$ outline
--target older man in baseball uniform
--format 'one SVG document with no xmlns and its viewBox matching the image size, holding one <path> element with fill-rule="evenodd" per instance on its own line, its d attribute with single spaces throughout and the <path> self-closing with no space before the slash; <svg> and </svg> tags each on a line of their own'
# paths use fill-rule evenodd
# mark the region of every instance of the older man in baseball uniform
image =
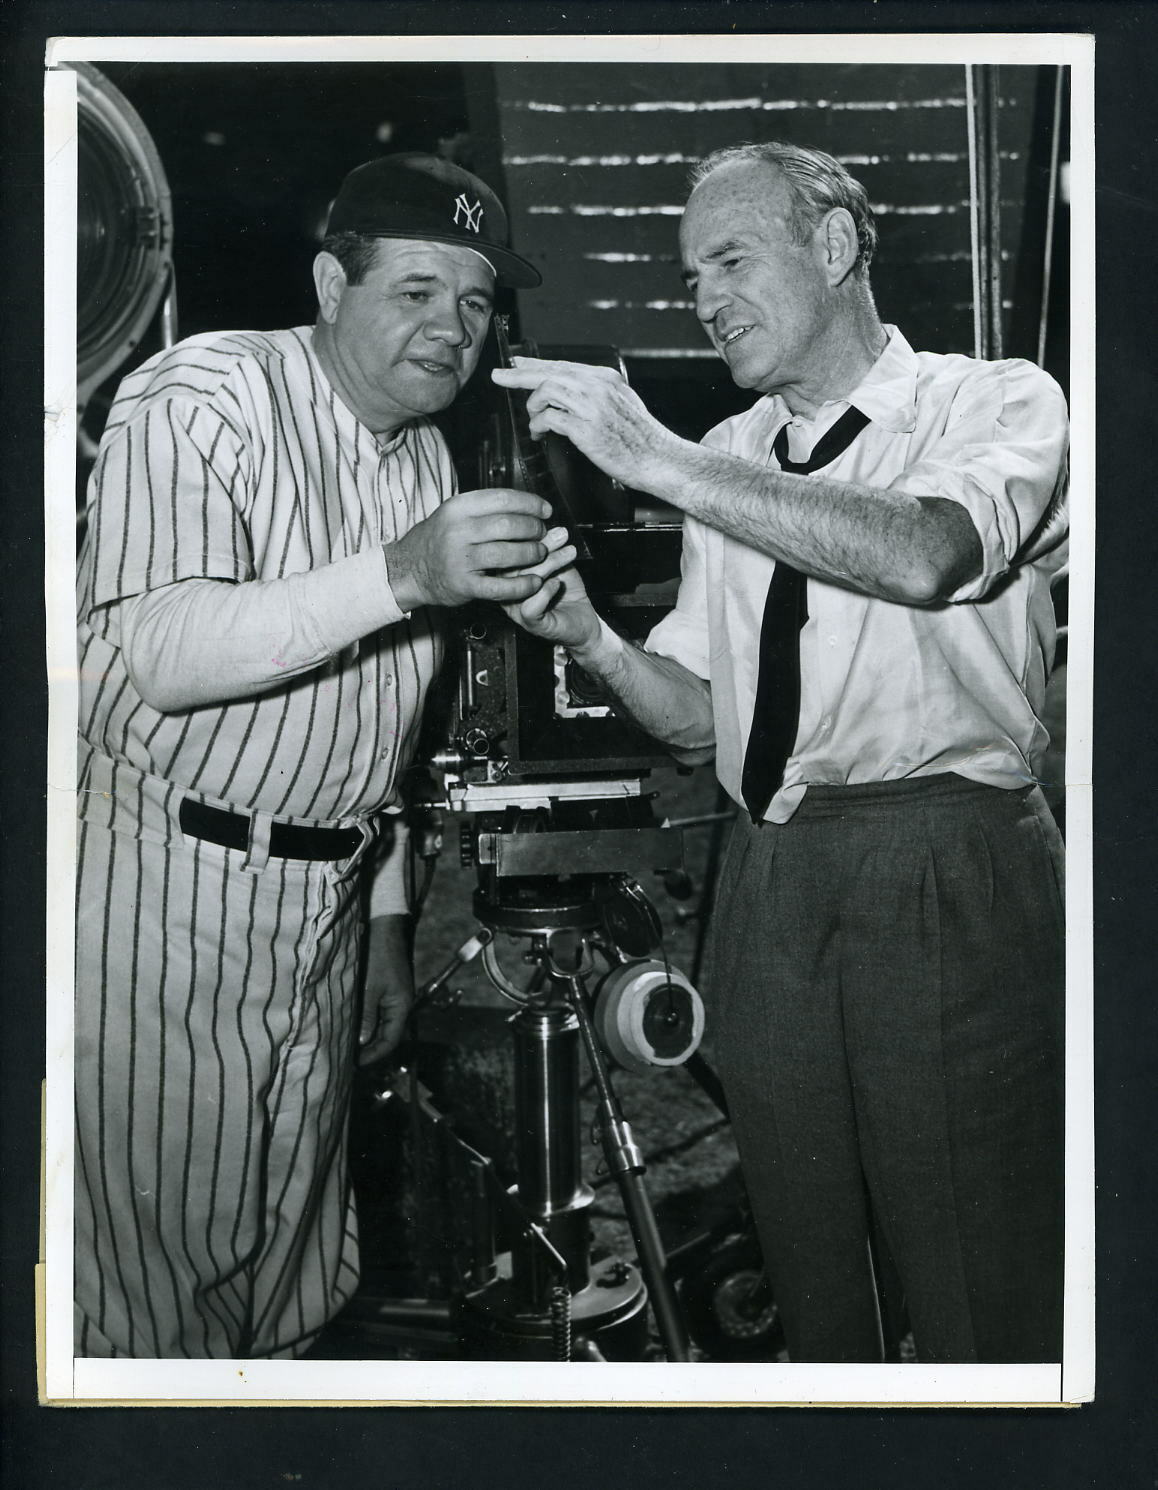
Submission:
<svg viewBox="0 0 1158 1490">
<path fill-rule="evenodd" d="M 319 310 L 314 327 L 197 335 L 159 354 L 123 381 L 93 473 L 79 581 L 80 749 L 76 1060 L 76 1352 L 89 1356 L 268 1358 L 301 1354 L 357 1284 L 357 1239 L 346 1174 L 345 1129 L 354 1061 L 380 1058 L 399 1037 L 412 992 L 400 833 L 389 828 L 441 647 L 432 607 L 530 597 L 540 580 L 500 574 L 542 560 L 549 508 L 536 496 L 502 489 L 457 493 L 449 452 L 429 418 L 451 403 L 474 370 L 491 319 L 494 285 L 535 286 L 538 272 L 507 248 L 506 214 L 479 179 L 438 158 L 403 154 L 364 164 L 343 182 L 314 271 Z"/>
</svg>

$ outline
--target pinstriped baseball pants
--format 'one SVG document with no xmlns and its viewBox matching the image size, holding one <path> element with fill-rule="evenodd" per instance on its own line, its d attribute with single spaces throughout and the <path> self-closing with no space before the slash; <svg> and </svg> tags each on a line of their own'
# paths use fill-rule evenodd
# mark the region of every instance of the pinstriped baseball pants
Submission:
<svg viewBox="0 0 1158 1490">
<path fill-rule="evenodd" d="M 198 841 L 161 843 L 82 820 L 79 841 L 76 1000 L 75 1349 L 83 1356 L 247 1358 L 299 1354 L 354 1290 L 357 1279 L 357 1236 L 346 1172 L 346 1123 L 354 1062 L 362 917 L 356 877 L 331 864 L 274 859 L 261 869 L 244 868 L 245 853 Z"/>
<path fill-rule="evenodd" d="M 921 1362 L 1051 1362 L 1060 1359 L 1062 1282 L 1064 946 L 1060 837 L 1038 788 L 1004 790 L 944 775 L 864 786 L 812 788 L 787 824 L 755 827 L 740 817 L 718 882 L 706 1024 L 728 1100 L 746 1183 L 793 1361 L 875 1361 L 882 1351 L 869 1241 L 871 1207 L 899 1273 Z"/>
</svg>

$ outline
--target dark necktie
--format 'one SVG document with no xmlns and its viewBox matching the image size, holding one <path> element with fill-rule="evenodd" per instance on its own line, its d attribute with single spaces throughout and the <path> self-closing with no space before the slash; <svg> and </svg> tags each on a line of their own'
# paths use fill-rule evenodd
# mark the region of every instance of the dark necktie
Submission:
<svg viewBox="0 0 1158 1490">
<path fill-rule="evenodd" d="M 767 596 L 761 628 L 758 681 L 753 721 L 744 760 L 741 787 L 743 798 L 754 822 L 759 824 L 781 783 L 798 729 L 801 691 L 799 637 L 808 616 L 806 577 L 787 563 L 777 560 Z M 772 449 L 781 471 L 806 476 L 835 460 L 870 421 L 860 410 L 851 406 L 822 437 L 806 462 L 794 462 L 788 458 L 788 427 L 782 427 Z"/>
</svg>

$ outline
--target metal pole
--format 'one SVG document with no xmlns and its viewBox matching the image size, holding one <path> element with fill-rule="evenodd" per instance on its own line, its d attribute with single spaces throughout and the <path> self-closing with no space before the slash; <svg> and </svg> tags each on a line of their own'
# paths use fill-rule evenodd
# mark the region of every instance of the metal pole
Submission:
<svg viewBox="0 0 1158 1490">
<path fill-rule="evenodd" d="M 1049 184 L 1047 203 L 1043 270 L 1037 351 L 1037 364 L 1044 367 L 1051 287 L 1056 206 L 1059 186 L 1059 162 L 1064 71 L 1059 65 L 1056 71 L 1052 127 Z"/>
<path fill-rule="evenodd" d="M 995 65 L 984 69 L 987 104 L 985 112 L 987 128 L 986 139 L 988 201 L 987 205 L 988 265 L 989 357 L 999 360 L 1003 355 L 1003 319 L 1001 207 L 1001 172 L 999 143 L 1000 99 L 998 86 L 999 70 Z"/>
<path fill-rule="evenodd" d="M 986 65 L 967 68 L 967 90 L 971 191 L 971 230 L 973 265 L 975 355 L 988 360 L 1002 357 L 1003 325 L 1001 253 L 1001 183 L 998 124 L 999 119 L 998 68 Z"/>
<path fill-rule="evenodd" d="M 162 304 L 160 322 L 161 341 L 164 348 L 172 347 L 179 338 L 178 325 L 177 294 L 175 269 L 170 265 L 167 283 L 167 287 Z"/>
<path fill-rule="evenodd" d="M 582 1195 L 577 1023 L 573 1014 L 565 1009 L 551 1007 L 521 1011 L 512 1022 L 515 1039 L 515 1075 L 516 1155 L 520 1204 L 536 1219 L 550 1218 L 556 1211 L 570 1209 Z"/>
<path fill-rule="evenodd" d="M 976 67 L 967 64 L 965 68 L 970 191 L 970 233 L 974 356 L 979 359 L 984 357 L 985 338 L 982 308 L 980 191 L 976 79 Z"/>
<path fill-rule="evenodd" d="M 511 1022 L 515 1040 L 515 1093 L 517 1193 L 520 1210 L 542 1229 L 557 1255 L 562 1254 L 568 1287 L 576 1293 L 589 1282 L 589 1221 L 587 1213 L 594 1192 L 582 1180 L 579 1104 L 579 1043 L 577 1019 L 567 1007 L 553 1006 L 523 1009 Z M 514 1274 L 522 1295 L 533 1308 L 545 1307 L 554 1282 L 544 1249 L 514 1245 Z"/>
<path fill-rule="evenodd" d="M 586 1006 L 582 979 L 574 974 L 566 979 L 571 1008 L 577 1018 L 597 1090 L 600 1133 L 607 1163 L 619 1187 L 667 1360 L 684 1362 L 690 1360 L 690 1339 L 667 1272 L 667 1263 L 651 1204 L 643 1183 L 645 1161 L 618 1104 Z"/>
</svg>

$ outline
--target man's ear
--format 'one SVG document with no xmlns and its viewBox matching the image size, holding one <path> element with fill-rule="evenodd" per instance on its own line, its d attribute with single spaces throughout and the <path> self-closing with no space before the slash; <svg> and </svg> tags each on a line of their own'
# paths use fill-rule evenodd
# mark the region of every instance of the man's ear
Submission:
<svg viewBox="0 0 1158 1490">
<path fill-rule="evenodd" d="M 834 208 L 824 218 L 821 228 L 821 242 L 830 284 L 839 285 L 855 267 L 859 252 L 859 244 L 855 221 L 851 213 L 846 208 Z"/>
<path fill-rule="evenodd" d="M 347 284 L 346 275 L 340 263 L 333 254 L 325 251 L 317 253 L 313 265 L 313 275 L 320 316 L 325 323 L 332 324 L 336 318 L 338 306 Z"/>
</svg>

